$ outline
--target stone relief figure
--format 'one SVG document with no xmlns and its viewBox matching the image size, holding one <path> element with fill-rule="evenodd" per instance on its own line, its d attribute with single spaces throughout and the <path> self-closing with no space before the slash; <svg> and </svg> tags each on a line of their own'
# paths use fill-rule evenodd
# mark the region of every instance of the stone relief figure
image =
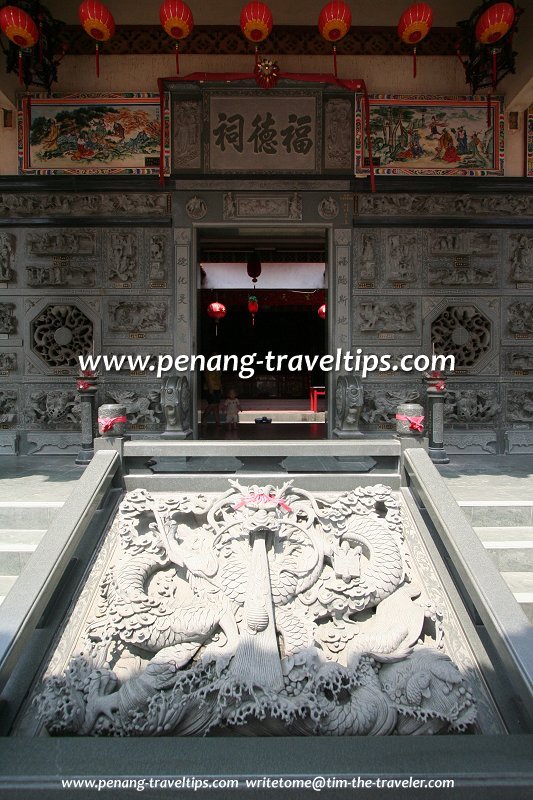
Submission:
<svg viewBox="0 0 533 800">
<path fill-rule="evenodd" d="M 46 427 L 70 428 L 79 426 L 81 422 L 81 406 L 76 392 L 67 390 L 49 390 L 30 393 L 29 402 L 26 412 L 28 423 Z"/>
<path fill-rule="evenodd" d="M 398 405 L 408 403 L 416 402 L 420 400 L 420 393 L 416 390 L 404 390 L 404 391 L 369 389 L 365 389 L 365 401 L 361 416 L 366 423 L 372 425 L 382 423 L 391 425 L 394 421 Z"/>
<path fill-rule="evenodd" d="M 148 303 L 128 302 L 123 301 L 109 303 L 110 321 L 110 329 L 114 331 L 125 331 L 129 332 L 140 331 L 165 331 L 167 327 L 167 306 L 164 302 L 158 303 Z"/>
<path fill-rule="evenodd" d="M 359 213 L 363 215 L 426 214 L 453 216 L 493 214 L 498 214 L 504 216 L 533 216 L 533 198 L 526 195 L 470 195 L 466 194 L 420 195 L 394 194 L 388 195 L 379 193 L 381 195 L 360 195 L 359 200 Z"/>
<path fill-rule="evenodd" d="M 61 231 L 57 232 L 35 233 L 28 234 L 28 251 L 33 254 L 56 255 L 94 255 L 96 248 L 96 244 L 95 233 L 91 231 L 81 231 L 77 232 L 67 231 Z"/>
<path fill-rule="evenodd" d="M 349 163 L 352 147 L 352 122 L 351 105 L 349 101 L 341 99 L 334 99 L 326 102 L 325 119 L 325 156 L 326 164 L 330 167 L 342 167 Z"/>
<path fill-rule="evenodd" d="M 410 302 L 380 303 L 368 301 L 369 302 L 361 302 L 358 309 L 359 327 L 360 331 L 393 332 L 411 332 L 416 330 L 415 315 L 415 304 Z"/>
<path fill-rule="evenodd" d="M 472 235 L 471 244 L 471 251 L 475 254 L 477 253 L 481 254 L 498 252 L 498 239 L 496 235 L 492 233 L 483 231 L 484 232 L 477 232 Z"/>
<path fill-rule="evenodd" d="M 107 193 L 95 195 L 53 194 L 40 193 L 35 195 L 24 194 L 0 194 L 0 215 L 9 217 L 18 216 L 34 215 L 40 212 L 65 215 L 77 212 L 92 214 L 115 213 L 142 214 L 167 214 L 168 195 L 159 193 L 149 194 L 111 194 Z"/>
<path fill-rule="evenodd" d="M 512 422 L 525 423 L 533 423 L 533 391 L 525 391 L 509 390 L 507 398 L 507 419 Z"/>
<path fill-rule="evenodd" d="M 232 192 L 226 192 L 223 197 L 223 215 L 224 219 L 233 219 L 236 215 L 236 203 Z"/>
<path fill-rule="evenodd" d="M 160 400 L 160 393 L 156 391 L 148 391 L 147 396 L 141 395 L 135 391 L 124 389 L 107 389 L 107 400 L 126 407 L 126 416 L 130 425 L 141 425 L 159 423 L 162 412 Z"/>
<path fill-rule="evenodd" d="M 0 355 L 0 372 L 6 372 L 15 371 L 17 368 L 17 357 L 16 353 L 6 353 L 2 352 Z"/>
<path fill-rule="evenodd" d="M 206 202 L 202 199 L 194 195 L 187 203 L 185 207 L 187 215 L 192 219 L 198 220 L 203 218 L 207 213 L 207 206 Z"/>
<path fill-rule="evenodd" d="M 519 334 L 525 333 L 528 334 L 533 333 L 533 303 L 515 302 L 508 307 L 509 332 Z"/>
<path fill-rule="evenodd" d="M 448 253 L 455 253 L 461 251 L 461 235 L 457 233 L 447 232 L 433 231 L 431 235 L 430 244 L 430 251 L 439 254 Z"/>
<path fill-rule="evenodd" d="M 5 233 L 0 233 L 0 283 L 13 281 L 15 274 L 14 266 L 15 250 L 15 239 L 12 235 Z"/>
<path fill-rule="evenodd" d="M 467 266 L 461 266 L 454 263 L 450 262 L 439 261 L 438 263 L 429 264 L 430 273 L 429 280 L 430 285 L 435 286 L 463 286 L 473 288 L 477 286 L 495 286 L 497 273 L 493 265 L 483 265 L 471 264 L 469 259 Z"/>
<path fill-rule="evenodd" d="M 521 351 L 507 353 L 506 363 L 509 370 L 533 370 L 533 352 Z"/>
<path fill-rule="evenodd" d="M 168 376 L 163 382 L 161 389 L 161 406 L 164 412 L 166 425 L 165 434 L 175 432 L 182 432 L 186 430 L 190 430 L 190 394 L 189 383 L 187 377 L 177 375 L 175 376 Z"/>
<path fill-rule="evenodd" d="M 511 280 L 518 282 L 533 282 L 533 235 L 524 234 L 515 234 L 510 236 L 510 246 L 511 250 L 510 257 L 510 263 L 511 269 L 510 276 Z"/>
<path fill-rule="evenodd" d="M 12 334 L 16 332 L 17 326 L 17 321 L 14 315 L 15 305 L 12 303 L 0 303 L 0 333 L 7 334 Z"/>
<path fill-rule="evenodd" d="M 294 192 L 289 199 L 288 215 L 289 219 L 297 220 L 301 220 L 302 216 L 302 197 L 298 192 Z"/>
<path fill-rule="evenodd" d="M 0 424 L 5 425 L 11 425 L 15 423 L 17 418 L 17 394 L 13 391 L 0 390 Z"/>
<path fill-rule="evenodd" d="M 449 390 L 444 403 L 444 417 L 447 422 L 472 423 L 478 424 L 492 422 L 502 409 L 493 391 L 489 391 L 478 389 L 465 389 L 463 390 Z"/>
<path fill-rule="evenodd" d="M 112 233 L 110 245 L 110 265 L 109 280 L 127 283 L 136 280 L 138 273 L 138 253 L 137 238 L 135 233 Z"/>
<path fill-rule="evenodd" d="M 361 246 L 360 267 L 359 276 L 361 280 L 375 280 L 376 276 L 376 264 L 377 266 L 374 241 L 374 237 L 369 234 L 362 234 L 361 239 Z"/>
<path fill-rule="evenodd" d="M 96 273 L 95 266 L 72 263 L 54 263 L 45 265 L 31 265 L 26 268 L 27 280 L 29 286 L 77 286 L 84 287 L 95 286 L 96 282 Z"/>
<path fill-rule="evenodd" d="M 49 674 L 34 702 L 38 713 L 50 734 L 113 735 L 197 735 L 237 733 L 256 735 L 374 735 L 467 732 L 475 722 L 477 711 L 471 687 L 445 651 L 441 610 L 425 599 L 413 573 L 403 536 L 398 504 L 388 487 L 378 485 L 330 495 L 313 494 L 291 485 L 244 486 L 232 479 L 224 494 L 157 496 L 140 489 L 125 496 L 118 518 L 116 556 L 100 584 L 101 601 L 88 619 L 75 657 L 64 674 Z"/>
<path fill-rule="evenodd" d="M 417 237 L 403 234 L 393 234 L 388 237 L 388 250 L 389 278 L 390 281 L 412 282 L 416 280 L 416 257 Z"/>
<path fill-rule="evenodd" d="M 339 210 L 339 206 L 336 200 L 332 196 L 328 196 L 322 200 L 319 204 L 318 208 L 318 212 L 321 217 L 325 219 L 333 219 L 338 216 Z"/>
<path fill-rule="evenodd" d="M 359 431 L 359 421 L 363 404 L 364 397 L 362 384 L 360 380 L 357 376 L 341 376 L 337 379 L 336 396 L 336 410 L 337 414 L 336 429 L 355 432 Z"/>
<path fill-rule="evenodd" d="M 150 280 L 166 280 L 167 276 L 167 270 L 165 261 L 166 255 L 166 240 L 164 236 L 156 234 L 150 237 L 149 253 L 150 255 L 150 263 L 149 276 Z"/>
<path fill-rule="evenodd" d="M 173 138 L 173 161 L 176 166 L 182 166 L 194 161 L 199 157 L 200 151 L 200 136 L 201 132 L 200 115 L 200 103 L 195 101 L 179 101 L 174 104 L 174 110 L 173 119 L 174 123 Z"/>
</svg>

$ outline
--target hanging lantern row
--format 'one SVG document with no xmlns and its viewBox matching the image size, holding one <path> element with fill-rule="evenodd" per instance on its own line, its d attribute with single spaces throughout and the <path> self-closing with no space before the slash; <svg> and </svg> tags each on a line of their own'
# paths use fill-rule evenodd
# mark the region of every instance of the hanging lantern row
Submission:
<svg viewBox="0 0 533 800">
<path fill-rule="evenodd" d="M 337 77 L 336 43 L 342 39 L 348 32 L 351 26 L 352 20 L 352 15 L 349 6 L 341 0 L 334 0 L 322 8 L 318 21 L 318 28 L 321 35 L 326 41 L 333 43 L 334 75 Z"/>
<path fill-rule="evenodd" d="M 81 23 L 87 34 L 96 40 L 95 49 L 96 74 L 98 78 L 100 74 L 99 56 L 100 52 L 100 42 L 108 41 L 115 34 L 115 23 L 112 15 L 108 8 L 97 0 L 84 0 L 79 7 L 78 14 Z"/>
<path fill-rule="evenodd" d="M 431 28 L 433 20 L 433 13 L 431 7 L 425 3 L 416 3 L 405 10 L 400 18 L 397 29 L 399 37 L 404 43 L 413 47 L 413 77 L 416 77 L 417 72 L 416 53 L 416 45 L 426 37 Z"/>
<path fill-rule="evenodd" d="M 0 27 L 9 40 L 19 47 L 18 56 L 18 73 L 19 83 L 23 85 L 23 55 L 22 50 L 32 48 L 37 42 L 39 38 L 39 31 L 34 21 L 28 14 L 18 7 L 12 6 L 6 6 L 0 10 Z"/>
</svg>

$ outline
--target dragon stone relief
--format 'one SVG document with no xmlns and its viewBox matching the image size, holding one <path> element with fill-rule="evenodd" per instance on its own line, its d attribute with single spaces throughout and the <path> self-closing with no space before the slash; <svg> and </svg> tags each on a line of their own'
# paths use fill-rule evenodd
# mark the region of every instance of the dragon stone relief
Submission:
<svg viewBox="0 0 533 800">
<path fill-rule="evenodd" d="M 527 391 L 523 389 L 519 390 L 513 389 L 509 389 L 507 396 L 507 420 L 514 423 L 533 423 L 533 390 Z"/>
<path fill-rule="evenodd" d="M 402 301 L 387 303 L 368 300 L 360 302 L 358 308 L 358 327 L 361 332 L 412 332 L 416 331 L 415 311 L 416 307 L 415 303 Z"/>
<path fill-rule="evenodd" d="M 29 396 L 25 415 L 28 423 L 32 426 L 63 429 L 78 428 L 81 424 L 81 407 L 77 392 L 68 390 L 62 390 L 47 387 L 39 391 L 31 393 Z"/>
<path fill-rule="evenodd" d="M 446 423 L 479 424 L 493 424 L 501 409 L 495 391 L 491 389 L 469 388 L 458 390 L 448 390 L 444 405 L 444 419 Z"/>
<path fill-rule="evenodd" d="M 93 343 L 93 325 L 91 321 L 77 306 L 54 304 L 45 307 L 41 312 L 31 323 L 31 349 L 48 367 L 57 368 L 69 368 L 78 366 L 78 356 L 90 353 Z"/>
<path fill-rule="evenodd" d="M 166 331 L 168 307 L 166 302 L 131 302 L 119 301 L 109 303 L 109 327 L 111 331 L 122 332 L 131 332 L 138 331 L 155 332 Z"/>
<path fill-rule="evenodd" d="M 106 402 L 113 402 L 126 407 L 126 416 L 130 425 L 139 425 L 152 427 L 156 426 L 160 423 L 163 413 L 160 401 L 160 395 L 159 391 L 151 391 L 147 389 L 147 394 L 145 396 L 136 391 L 122 388 L 107 388 L 106 393 Z"/>
<path fill-rule="evenodd" d="M 224 495 L 178 495 L 170 498 L 138 490 L 125 496 L 118 518 L 118 544 L 111 564 L 100 583 L 100 601 L 89 613 L 77 653 L 63 674 L 48 674 L 34 701 L 40 719 L 52 735 L 208 735 L 232 731 L 255 735 L 366 735 L 454 733 L 472 729 L 477 711 L 471 688 L 444 649 L 443 612 L 424 599 L 413 573 L 403 535 L 398 503 L 388 487 L 377 485 L 342 494 L 316 495 L 292 486 L 244 486 L 233 479 Z"/>
<path fill-rule="evenodd" d="M 393 389 L 365 387 L 364 394 L 364 406 L 361 414 L 361 418 L 367 425 L 376 425 L 383 424 L 390 425 L 394 423 L 396 413 L 399 405 L 407 403 L 416 403 L 420 401 L 420 392 L 416 389 L 411 389 L 398 387 Z"/>
</svg>

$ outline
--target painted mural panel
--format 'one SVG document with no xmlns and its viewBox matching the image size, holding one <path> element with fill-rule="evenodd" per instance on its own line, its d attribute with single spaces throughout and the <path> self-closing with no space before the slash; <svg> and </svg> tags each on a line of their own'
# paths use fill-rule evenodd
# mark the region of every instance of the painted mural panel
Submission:
<svg viewBox="0 0 533 800">
<path fill-rule="evenodd" d="M 157 174 L 159 169 L 160 141 L 160 108 L 158 95 L 137 94 L 119 95 L 107 95 L 61 96 L 24 98 L 19 112 L 19 172 L 23 174 Z"/>
<path fill-rule="evenodd" d="M 503 175 L 504 151 L 503 107 L 501 98 L 491 97 L 489 107 L 487 97 L 447 97 L 374 95 L 369 98 L 369 117 L 372 158 L 375 173 L 385 175 L 466 175 L 470 176 Z M 356 106 L 356 150 L 355 169 L 356 175 L 368 175 L 370 162 L 366 134 L 366 112 L 364 96 L 358 96 Z"/>
</svg>

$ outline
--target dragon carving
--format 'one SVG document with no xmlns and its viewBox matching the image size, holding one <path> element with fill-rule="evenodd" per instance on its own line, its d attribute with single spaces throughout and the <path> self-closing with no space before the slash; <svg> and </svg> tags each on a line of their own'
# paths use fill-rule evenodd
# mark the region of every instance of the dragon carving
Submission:
<svg viewBox="0 0 533 800">
<path fill-rule="evenodd" d="M 64 675 L 49 675 L 35 701 L 48 732 L 102 735 L 201 735 L 233 727 L 260 734 L 345 735 L 460 731 L 469 728 L 476 716 L 474 699 L 459 670 L 444 652 L 440 611 L 419 599 L 422 593 L 412 577 L 396 499 L 386 486 L 363 487 L 340 495 L 319 495 L 292 486 L 244 486 L 234 479 L 223 496 L 183 495 L 167 498 L 138 490 L 127 495 L 120 508 L 118 555 L 102 581 L 99 605 L 85 629 L 82 654 L 75 657 Z"/>
</svg>

